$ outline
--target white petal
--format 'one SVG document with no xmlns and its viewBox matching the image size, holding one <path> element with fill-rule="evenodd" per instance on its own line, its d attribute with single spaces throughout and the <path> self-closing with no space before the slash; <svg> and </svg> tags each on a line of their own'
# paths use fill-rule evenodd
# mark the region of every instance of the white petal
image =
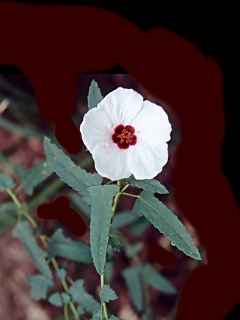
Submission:
<svg viewBox="0 0 240 320">
<path fill-rule="evenodd" d="M 146 179 L 151 179 L 158 175 L 162 170 L 163 166 L 167 163 L 168 159 L 168 143 L 160 143 L 154 146 L 152 145 L 148 145 L 142 141 L 137 143 L 135 146 L 130 149 L 129 156 L 129 163 L 130 169 L 135 178 L 139 180 Z"/>
<path fill-rule="evenodd" d="M 151 102 L 146 99 L 143 103 L 143 107 L 142 109 L 132 123 L 133 126 L 135 127 L 137 136 L 149 144 L 155 145 L 161 142 L 166 142 L 170 140 L 170 134 L 172 129 L 166 113 L 162 107 Z"/>
<path fill-rule="evenodd" d="M 143 97 L 133 89 L 128 89 L 120 87 L 107 94 L 104 98 L 98 105 L 98 107 L 103 108 L 109 116 L 112 122 L 113 127 L 117 125 L 122 124 L 126 125 L 130 123 L 136 116 L 142 107 L 143 101 Z"/>
<path fill-rule="evenodd" d="M 94 148 L 98 145 L 102 143 L 108 142 L 111 140 L 112 128 L 111 123 L 106 113 L 103 109 L 97 107 L 91 109 L 85 114 L 82 122 L 80 126 L 80 130 L 82 137 L 82 139 L 84 143 L 90 152 L 92 152 Z"/>
<path fill-rule="evenodd" d="M 92 155 L 95 163 L 95 168 L 98 173 L 102 176 L 108 178 L 113 181 L 130 177 L 131 173 L 128 167 L 128 150 L 123 150 L 119 148 L 116 144 L 112 143 L 102 144 L 97 146 L 94 150 Z"/>
</svg>

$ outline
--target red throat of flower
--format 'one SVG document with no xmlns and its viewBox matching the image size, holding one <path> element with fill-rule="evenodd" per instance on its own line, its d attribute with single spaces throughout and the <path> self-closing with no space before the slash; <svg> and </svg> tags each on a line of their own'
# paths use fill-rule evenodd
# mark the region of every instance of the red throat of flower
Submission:
<svg viewBox="0 0 240 320">
<path fill-rule="evenodd" d="M 117 144 L 120 149 L 125 149 L 129 148 L 130 145 L 135 145 L 137 142 L 137 136 L 133 133 L 135 133 L 135 129 L 131 125 L 127 125 L 125 126 L 122 124 L 120 124 L 116 127 L 115 128 L 112 137 L 113 142 Z"/>
</svg>

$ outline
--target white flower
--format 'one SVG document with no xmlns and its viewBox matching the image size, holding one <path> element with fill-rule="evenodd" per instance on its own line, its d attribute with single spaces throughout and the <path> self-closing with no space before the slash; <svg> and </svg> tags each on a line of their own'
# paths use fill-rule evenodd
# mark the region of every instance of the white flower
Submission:
<svg viewBox="0 0 240 320">
<path fill-rule="evenodd" d="M 81 135 L 84 143 L 94 159 L 96 171 L 102 176 L 114 181 L 117 180 L 130 177 L 132 175 L 137 179 L 151 179 L 161 172 L 163 167 L 168 162 L 168 145 L 167 143 L 170 139 L 170 134 L 172 129 L 166 113 L 162 107 L 144 99 L 141 95 L 132 89 L 128 89 L 120 87 L 105 96 L 101 102 L 96 107 L 89 110 L 84 116 L 83 121 L 80 126 Z"/>
</svg>

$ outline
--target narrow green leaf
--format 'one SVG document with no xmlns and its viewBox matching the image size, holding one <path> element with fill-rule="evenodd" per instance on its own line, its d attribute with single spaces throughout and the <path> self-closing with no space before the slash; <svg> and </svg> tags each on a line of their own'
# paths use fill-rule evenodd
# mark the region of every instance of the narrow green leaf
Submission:
<svg viewBox="0 0 240 320">
<path fill-rule="evenodd" d="M 113 262 L 107 262 L 105 266 L 105 270 L 104 274 L 105 278 L 108 283 L 110 282 L 113 275 L 113 273 L 114 267 Z"/>
<path fill-rule="evenodd" d="M 49 279 L 42 275 L 36 275 L 28 277 L 28 280 L 27 280 L 31 287 L 31 295 L 34 300 L 37 300 L 46 299 L 47 295 L 49 289 L 54 286 L 54 283 Z"/>
<path fill-rule="evenodd" d="M 84 243 L 81 241 L 75 241 L 65 237 L 62 229 L 58 229 L 52 236 L 49 240 L 48 245 L 48 250 L 49 256 L 53 257 L 57 256 L 72 260 L 76 262 L 84 263 L 87 264 L 92 263 L 91 251 L 90 250 L 89 246 Z"/>
<path fill-rule="evenodd" d="M 113 213 L 112 212 L 112 205 L 113 197 L 115 196 L 119 189 L 117 185 L 103 185 L 99 186 L 90 187 L 89 189 L 91 200 L 91 212 L 90 233 L 90 237 L 91 251 L 94 263 L 96 269 L 99 274 L 103 274 L 106 260 L 107 247 L 109 238 L 109 234 L 111 221 Z"/>
<path fill-rule="evenodd" d="M 126 212 L 119 213 L 115 215 L 112 224 L 112 228 L 121 228 L 129 225 L 133 223 L 139 219 L 139 216 L 134 213 L 136 212 L 130 211 L 124 211 Z"/>
<path fill-rule="evenodd" d="M 115 233 L 117 232 L 113 233 L 113 232 L 109 234 L 109 244 L 111 244 L 112 248 L 114 249 L 112 250 L 119 251 L 124 248 L 125 243 L 122 238 L 120 233 Z"/>
<path fill-rule="evenodd" d="M 82 307 L 80 306 L 78 306 L 77 309 L 78 315 L 81 316 L 85 313 Z"/>
<path fill-rule="evenodd" d="M 97 174 L 93 174 L 89 173 L 85 170 L 76 165 L 62 150 L 52 143 L 50 141 L 46 136 L 44 139 L 44 146 L 45 154 L 47 158 L 47 162 L 49 166 L 49 168 L 57 174 L 63 182 L 65 182 L 69 187 L 83 195 L 86 195 L 87 191 L 86 190 L 87 187 L 101 184 L 103 178 Z"/>
<path fill-rule="evenodd" d="M 119 318 L 113 315 L 112 315 L 109 320 L 121 320 Z"/>
<path fill-rule="evenodd" d="M 143 217 L 140 218 L 140 219 L 136 221 L 133 225 L 131 225 L 129 230 L 132 235 L 136 237 L 138 237 L 142 236 L 142 235 L 150 225 L 150 223 Z"/>
<path fill-rule="evenodd" d="M 87 201 L 86 203 L 86 198 L 83 197 L 76 193 L 73 193 L 73 192 L 69 194 L 69 197 L 73 204 L 78 209 L 85 215 L 89 218 L 90 216 L 90 206 Z"/>
<path fill-rule="evenodd" d="M 52 171 L 49 167 L 46 161 L 42 161 L 30 169 L 27 169 L 23 167 L 18 167 L 17 169 L 17 173 L 21 180 L 21 183 L 25 191 L 28 195 L 32 195 L 35 188 L 45 180 L 51 175 Z"/>
<path fill-rule="evenodd" d="M 101 313 L 101 309 L 99 310 L 94 314 L 93 315 L 91 319 L 92 320 L 106 320 L 104 319 L 103 319 Z"/>
<path fill-rule="evenodd" d="M 183 224 L 182 224 L 178 218 L 172 211 L 149 192 L 143 191 L 140 199 L 142 203 L 141 208 L 140 207 L 141 212 L 149 222 L 169 239 L 179 250 L 183 252 L 187 255 L 197 260 L 202 260 L 198 249 L 193 243 L 193 241 L 190 235 Z"/>
<path fill-rule="evenodd" d="M 47 256 L 46 252 L 41 249 L 38 245 L 34 237 L 31 229 L 28 223 L 24 221 L 17 224 L 13 231 L 13 236 L 21 241 L 23 245 L 26 249 L 28 253 L 31 257 L 35 265 L 42 274 L 51 279 L 52 278 L 52 274 L 50 269 L 46 260 L 46 256 Z"/>
<path fill-rule="evenodd" d="M 3 191 L 7 189 L 12 189 L 15 185 L 15 184 L 11 178 L 3 174 L 0 174 L 0 191 Z"/>
<path fill-rule="evenodd" d="M 88 97 L 88 108 L 90 109 L 96 107 L 97 105 L 103 98 L 101 91 L 96 81 L 94 80 L 92 80 L 89 88 Z"/>
<path fill-rule="evenodd" d="M 59 269 L 57 273 L 59 278 L 62 280 L 65 280 L 66 274 L 67 273 L 65 269 L 61 268 L 62 269 Z"/>
<path fill-rule="evenodd" d="M 104 303 L 104 302 L 109 303 L 109 302 L 117 299 L 117 296 L 114 290 L 108 285 L 104 285 L 102 289 L 101 287 L 100 296 L 101 302 Z"/>
<path fill-rule="evenodd" d="M 17 212 L 15 204 L 11 202 L 7 202 L 0 205 L 0 234 L 4 233 L 7 230 L 13 226 L 17 221 Z"/>
<path fill-rule="evenodd" d="M 134 305 L 138 311 L 142 311 L 143 309 L 143 290 L 141 280 L 141 266 L 133 266 L 135 267 L 130 267 L 125 269 L 122 273 L 123 276 L 126 282 L 127 287 L 130 295 L 130 297 Z"/>
<path fill-rule="evenodd" d="M 73 285 L 70 287 L 69 292 L 71 295 L 74 301 L 80 304 L 82 308 L 88 312 L 88 313 L 92 314 L 97 313 L 100 307 L 100 304 L 85 290 L 83 280 L 76 280 Z"/>
<path fill-rule="evenodd" d="M 134 257 L 142 250 L 143 246 L 144 245 L 140 242 L 137 243 L 129 245 L 127 245 L 125 249 L 126 251 L 126 253 L 129 258 L 133 258 Z"/>
<path fill-rule="evenodd" d="M 172 285 L 170 281 L 163 276 L 162 275 L 162 274 L 154 269 L 151 265 L 147 264 L 145 265 L 144 265 L 142 270 L 143 276 L 145 283 L 146 283 L 156 289 L 168 294 L 176 294 L 176 288 Z"/>
<path fill-rule="evenodd" d="M 136 180 L 132 177 L 131 177 L 127 179 L 127 180 L 129 184 L 136 187 L 152 193 L 167 194 L 169 193 L 165 186 L 161 184 L 158 180 L 154 179 L 138 180 Z"/>
</svg>

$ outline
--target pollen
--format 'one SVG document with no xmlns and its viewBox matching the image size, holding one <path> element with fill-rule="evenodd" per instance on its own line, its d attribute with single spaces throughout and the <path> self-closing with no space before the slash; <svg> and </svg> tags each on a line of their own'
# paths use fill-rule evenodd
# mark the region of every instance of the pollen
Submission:
<svg viewBox="0 0 240 320">
<path fill-rule="evenodd" d="M 135 134 L 135 129 L 133 126 L 129 125 L 124 126 L 123 124 L 120 124 L 116 127 L 115 128 L 112 137 L 113 142 L 117 144 L 120 149 L 125 149 L 129 148 L 130 145 L 135 145 L 137 142 L 137 137 Z"/>
</svg>

